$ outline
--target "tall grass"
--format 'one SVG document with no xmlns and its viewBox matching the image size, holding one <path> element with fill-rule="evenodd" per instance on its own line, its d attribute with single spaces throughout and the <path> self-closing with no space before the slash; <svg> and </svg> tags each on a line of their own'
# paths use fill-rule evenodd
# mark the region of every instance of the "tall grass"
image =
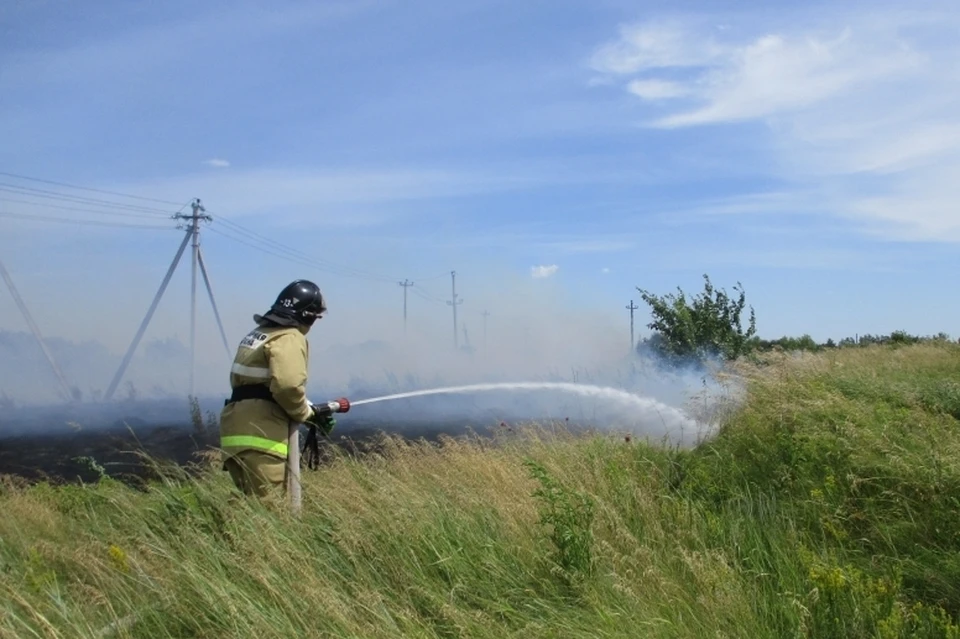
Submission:
<svg viewBox="0 0 960 639">
<path fill-rule="evenodd" d="M 605 434 L 582 437 L 532 427 L 486 440 L 444 440 L 439 446 L 385 438 L 379 454 L 359 459 L 342 454 L 316 472 L 305 472 L 303 514 L 296 519 L 278 502 L 237 499 L 226 476 L 211 462 L 199 478 L 168 468 L 165 479 L 142 492 L 106 478 L 94 486 L 3 485 L 0 499 L 0 632 L 5 637 L 525 637 L 957 637 L 960 608 L 960 422 L 960 348 L 944 344 L 846 350 L 739 366 L 747 388 L 747 401 L 726 419 L 717 437 L 693 450 L 664 449 Z"/>
</svg>

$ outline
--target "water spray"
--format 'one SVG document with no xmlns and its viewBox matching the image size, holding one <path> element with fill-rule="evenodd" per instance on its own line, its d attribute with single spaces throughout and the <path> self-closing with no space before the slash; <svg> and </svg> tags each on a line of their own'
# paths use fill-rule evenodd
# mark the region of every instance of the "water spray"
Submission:
<svg viewBox="0 0 960 639">
<path fill-rule="evenodd" d="M 655 411 L 665 421 L 684 426 L 694 426 L 694 421 L 680 410 L 651 398 L 638 396 L 615 388 L 565 382 L 520 382 L 506 383 L 488 383 L 443 387 L 406 392 L 370 398 L 350 402 L 344 398 L 328 403 L 330 412 L 347 412 L 351 407 L 380 402 L 434 395 L 494 391 L 539 391 L 548 390 L 561 391 L 618 403 L 644 412 Z"/>
<path fill-rule="evenodd" d="M 352 402 L 344 397 L 313 405 L 316 412 L 322 416 L 346 413 L 354 406 L 433 395 L 496 391 L 531 391 L 556 390 L 619 403 L 639 411 L 656 413 L 665 424 L 670 423 L 681 428 L 695 425 L 695 421 L 678 409 L 653 399 L 639 396 L 614 388 L 564 382 L 518 382 L 514 383 L 486 383 L 425 389 L 369 398 Z M 300 512 L 300 468 L 299 425 L 291 425 L 288 442 L 288 461 L 291 471 L 288 476 L 288 488 L 294 512 Z"/>
</svg>

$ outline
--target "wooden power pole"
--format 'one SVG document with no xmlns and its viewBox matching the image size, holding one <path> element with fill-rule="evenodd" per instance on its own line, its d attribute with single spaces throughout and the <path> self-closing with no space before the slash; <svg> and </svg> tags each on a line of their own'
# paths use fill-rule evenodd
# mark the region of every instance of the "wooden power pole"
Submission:
<svg viewBox="0 0 960 639">
<path fill-rule="evenodd" d="M 180 245 L 140 326 L 104 396 L 104 400 L 111 399 L 131 359 L 148 326 L 151 319 L 188 244 L 192 239 L 192 251 L 193 265 L 191 295 L 191 351 L 190 394 L 195 395 L 195 371 L 196 283 L 197 269 L 201 271 L 206 289 L 213 309 L 222 340 L 228 356 L 232 356 L 215 301 L 199 242 L 199 221 L 208 221 L 212 219 L 205 211 L 198 198 L 192 202 L 193 212 L 189 215 L 175 214 L 173 218 L 190 220 Z"/>
<path fill-rule="evenodd" d="M 455 278 L 456 272 L 451 270 L 452 292 L 452 299 L 447 301 L 448 305 L 452 306 L 453 312 L 453 326 L 454 344 L 455 350 L 459 350 L 457 326 L 457 305 L 461 304 L 463 300 L 459 299 L 456 291 Z"/>
<path fill-rule="evenodd" d="M 2 262 L 0 262 L 0 273 L 17 305 L 53 371 L 68 401 L 75 397 L 60 367 L 50 351 L 37 325 L 20 295 L 9 273 Z"/>
<path fill-rule="evenodd" d="M 404 334 L 406 334 L 407 326 L 407 289 L 415 284 L 414 283 L 406 279 L 404 281 L 398 283 L 403 289 L 403 310 L 404 330 Z"/>
</svg>

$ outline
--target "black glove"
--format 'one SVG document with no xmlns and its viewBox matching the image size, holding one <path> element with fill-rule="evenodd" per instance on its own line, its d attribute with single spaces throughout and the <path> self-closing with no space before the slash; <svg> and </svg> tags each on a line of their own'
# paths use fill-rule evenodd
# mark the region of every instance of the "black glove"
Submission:
<svg viewBox="0 0 960 639">
<path fill-rule="evenodd" d="M 336 421 L 331 414 L 322 414 L 318 412 L 318 407 L 314 405 L 313 408 L 313 414 L 307 419 L 306 423 L 317 428 L 325 436 L 330 434 L 336 425 Z"/>
</svg>

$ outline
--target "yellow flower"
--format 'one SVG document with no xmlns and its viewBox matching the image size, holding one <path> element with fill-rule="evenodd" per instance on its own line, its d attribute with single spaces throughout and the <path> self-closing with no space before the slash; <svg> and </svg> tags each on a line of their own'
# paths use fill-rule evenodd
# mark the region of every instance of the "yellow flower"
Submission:
<svg viewBox="0 0 960 639">
<path fill-rule="evenodd" d="M 110 544 L 108 551 L 111 558 L 112 562 L 116 568 L 127 573 L 129 570 L 129 564 L 127 555 L 123 549 L 114 544 Z"/>
</svg>

